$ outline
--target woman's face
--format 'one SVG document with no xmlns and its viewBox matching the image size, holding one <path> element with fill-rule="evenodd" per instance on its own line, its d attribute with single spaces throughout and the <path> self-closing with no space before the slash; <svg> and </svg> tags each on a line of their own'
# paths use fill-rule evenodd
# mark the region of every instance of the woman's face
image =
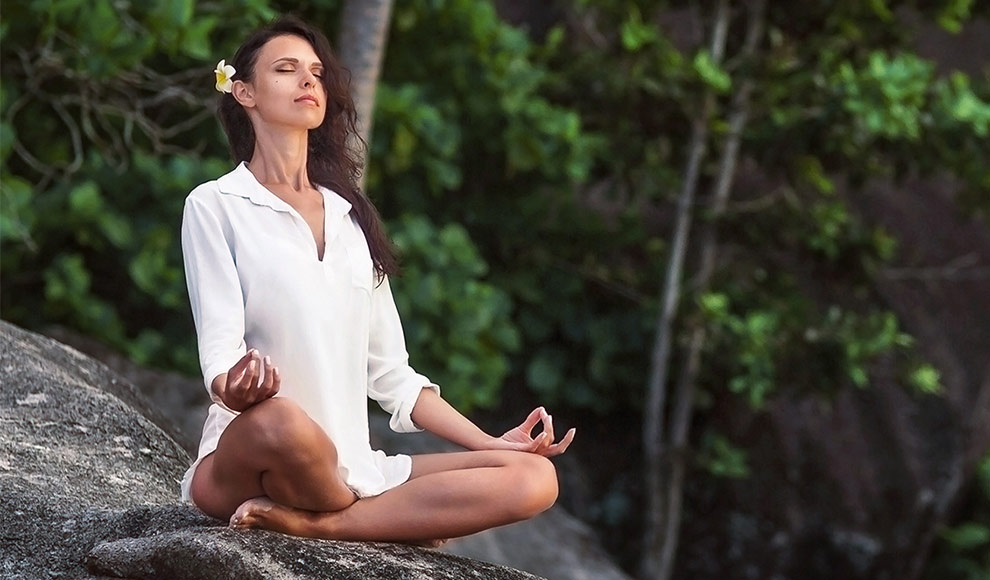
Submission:
<svg viewBox="0 0 990 580">
<path fill-rule="evenodd" d="M 326 92 L 321 81 L 324 71 L 323 66 L 309 42 L 299 36 L 283 35 L 272 38 L 259 51 L 252 81 L 234 89 L 234 95 L 249 112 L 256 122 L 302 129 L 312 129 L 318 127 L 323 121 L 326 109 Z"/>
</svg>

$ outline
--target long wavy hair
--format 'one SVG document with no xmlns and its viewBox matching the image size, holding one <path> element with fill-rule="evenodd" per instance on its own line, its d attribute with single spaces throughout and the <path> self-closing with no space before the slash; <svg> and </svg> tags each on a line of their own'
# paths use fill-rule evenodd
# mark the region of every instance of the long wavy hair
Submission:
<svg viewBox="0 0 990 580">
<path fill-rule="evenodd" d="M 327 95 L 326 116 L 321 125 L 308 131 L 307 172 L 311 182 L 333 190 L 350 203 L 355 217 L 364 233 L 378 277 L 395 274 L 398 269 L 394 249 L 385 231 L 380 215 L 373 204 L 357 185 L 363 169 L 362 154 L 367 148 L 356 129 L 357 113 L 349 91 L 350 73 L 341 67 L 323 33 L 294 16 L 286 14 L 253 33 L 236 52 L 231 63 L 237 71 L 232 79 L 250 82 L 253 78 L 260 49 L 272 38 L 285 35 L 299 36 L 309 43 L 325 68 L 321 80 Z M 246 111 L 229 92 L 220 96 L 217 114 L 228 139 L 230 150 L 235 164 L 250 160 L 255 148 L 255 132 Z"/>
</svg>

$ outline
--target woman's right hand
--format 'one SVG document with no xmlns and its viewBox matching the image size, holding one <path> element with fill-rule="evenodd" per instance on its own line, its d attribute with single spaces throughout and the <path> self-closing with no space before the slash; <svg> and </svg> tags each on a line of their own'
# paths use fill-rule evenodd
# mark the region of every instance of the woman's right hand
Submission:
<svg viewBox="0 0 990 580">
<path fill-rule="evenodd" d="M 265 356 L 263 361 L 258 349 L 251 349 L 226 373 L 217 376 L 212 383 L 213 391 L 228 408 L 234 411 L 241 412 L 256 404 L 273 396 L 280 390 L 280 374 L 277 367 L 272 366 L 270 357 Z"/>
</svg>

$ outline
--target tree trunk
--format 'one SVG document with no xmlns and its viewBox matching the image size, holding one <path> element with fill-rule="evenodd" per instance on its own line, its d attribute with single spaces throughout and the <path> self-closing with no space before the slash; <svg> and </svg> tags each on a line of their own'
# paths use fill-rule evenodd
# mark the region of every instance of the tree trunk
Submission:
<svg viewBox="0 0 990 580">
<path fill-rule="evenodd" d="M 350 91 L 355 104 L 358 116 L 358 130 L 362 141 L 370 150 L 370 145 L 375 95 L 381 64 L 384 56 L 392 6 L 392 0 L 347 0 L 343 9 L 337 51 L 340 62 L 351 74 Z M 364 175 L 363 173 L 359 186 L 363 189 Z M 364 166 L 367 167 L 367 153 Z"/>
<path fill-rule="evenodd" d="M 665 482 L 664 465 L 670 460 L 668 447 L 664 440 L 665 428 L 664 421 L 667 393 L 667 382 L 674 321 L 676 317 L 684 262 L 692 220 L 692 210 L 702 163 L 705 157 L 709 121 L 715 109 L 715 95 L 709 90 L 706 94 L 701 111 L 694 120 L 684 181 L 678 202 L 674 240 L 666 272 L 647 391 L 647 402 L 644 414 L 644 459 L 646 487 L 646 516 L 643 553 L 640 574 L 643 579 L 661 578 L 663 568 L 662 557 L 667 540 L 665 532 L 668 515 L 668 508 L 664 492 Z M 729 18 L 728 0 L 719 0 L 710 48 L 713 61 L 720 64 L 724 51 Z"/>
<path fill-rule="evenodd" d="M 669 435 L 670 447 L 676 451 L 671 460 L 667 491 L 667 517 L 659 578 L 666 579 L 671 577 L 678 544 L 683 501 L 683 492 L 686 467 L 688 441 L 702 350 L 706 336 L 706 328 L 701 320 L 694 325 L 673 401 Z M 708 291 L 716 259 L 717 247 L 717 222 L 724 214 L 732 187 L 737 163 L 742 133 L 748 118 L 750 98 L 754 83 L 752 77 L 746 77 L 740 83 L 733 97 L 729 123 L 730 128 L 721 156 L 711 209 L 711 221 L 704 226 L 701 241 L 701 257 L 696 280 L 696 294 L 701 295 Z M 749 8 L 749 18 L 746 35 L 741 54 L 743 60 L 751 62 L 762 34 L 765 0 L 754 0 Z"/>
</svg>

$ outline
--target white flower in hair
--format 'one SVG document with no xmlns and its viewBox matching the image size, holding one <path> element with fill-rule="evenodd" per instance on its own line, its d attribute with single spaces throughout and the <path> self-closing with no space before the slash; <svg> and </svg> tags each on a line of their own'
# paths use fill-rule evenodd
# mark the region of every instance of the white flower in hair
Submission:
<svg viewBox="0 0 990 580">
<path fill-rule="evenodd" d="M 221 59 L 219 62 L 215 70 L 216 80 L 216 90 L 220 92 L 230 93 L 232 88 L 232 82 L 231 77 L 237 72 L 233 66 L 225 64 L 225 60 Z"/>
</svg>

